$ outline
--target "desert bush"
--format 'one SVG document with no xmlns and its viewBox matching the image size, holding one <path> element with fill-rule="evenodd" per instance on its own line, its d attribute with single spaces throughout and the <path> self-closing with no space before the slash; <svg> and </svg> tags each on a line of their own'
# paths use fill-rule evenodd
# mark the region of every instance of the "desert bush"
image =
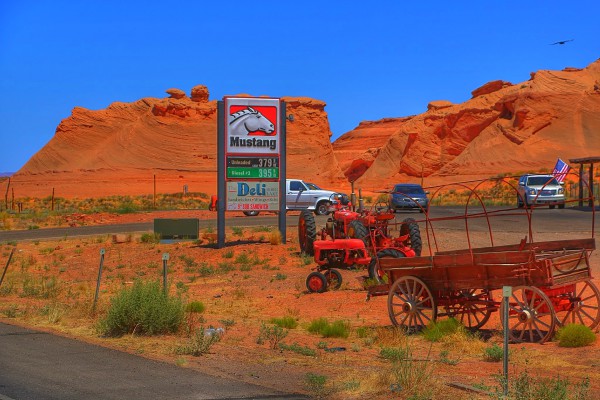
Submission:
<svg viewBox="0 0 600 400">
<path fill-rule="evenodd" d="M 581 347 L 589 345 L 596 341 L 596 336 L 592 330 L 588 327 L 580 324 L 573 324 L 571 323 L 559 328 L 556 334 L 556 338 L 560 347 Z"/>
<path fill-rule="evenodd" d="M 198 301 L 192 301 L 186 305 L 185 310 L 186 312 L 199 313 L 203 313 L 205 310 L 205 306 L 202 302 Z"/>
<path fill-rule="evenodd" d="M 160 240 L 160 234 L 154 233 L 143 233 L 140 238 L 140 242 L 145 243 L 157 244 Z"/>
<path fill-rule="evenodd" d="M 280 231 L 279 230 L 276 230 L 269 232 L 268 239 L 270 244 L 274 245 L 278 245 L 282 243 L 282 235 Z"/>
<path fill-rule="evenodd" d="M 285 317 L 277 318 L 273 318 L 269 321 L 273 324 L 283 328 L 289 329 L 293 329 L 297 327 L 298 323 L 298 322 L 295 317 L 289 316 L 283 316 Z"/>
<path fill-rule="evenodd" d="M 268 326 L 264 323 L 262 323 L 257 341 L 257 344 L 264 344 L 265 340 L 269 342 L 270 348 L 275 349 L 277 348 L 279 343 L 287 336 L 289 332 L 288 330 L 276 325 L 272 326 Z"/>
<path fill-rule="evenodd" d="M 305 346 L 302 346 L 296 343 L 294 343 L 291 345 L 287 345 L 283 343 L 279 343 L 279 348 L 282 350 L 290 351 L 303 355 L 308 356 L 312 356 L 312 357 L 316 356 L 316 352 L 315 350 Z"/>
<path fill-rule="evenodd" d="M 455 333 L 460 330 L 465 328 L 454 318 L 450 318 L 448 319 L 443 319 L 438 321 L 432 322 L 425 327 L 422 332 L 423 337 L 427 340 L 433 342 L 438 342 L 445 336 Z"/>
<path fill-rule="evenodd" d="M 180 298 L 170 296 L 164 293 L 158 282 L 144 282 L 137 279 L 132 287 L 123 289 L 113 297 L 106 317 L 101 320 L 98 327 L 102 334 L 110 336 L 118 336 L 128 333 L 135 333 L 150 335 L 176 332 L 182 324 L 184 317 L 184 307 Z"/>
<path fill-rule="evenodd" d="M 307 390 L 316 398 L 323 398 L 327 396 L 330 392 L 327 386 L 327 377 L 323 375 L 308 373 L 305 377 L 305 381 L 304 383 Z"/>
<path fill-rule="evenodd" d="M 347 321 L 337 320 L 330 324 L 326 318 L 320 318 L 316 320 L 313 320 L 307 329 L 311 333 L 321 334 L 323 337 L 330 338 L 348 338 L 350 331 L 350 326 Z"/>
<path fill-rule="evenodd" d="M 394 361 L 398 361 L 407 357 L 407 348 L 396 348 L 384 347 L 380 349 L 379 357 L 384 358 L 384 359 Z"/>
<path fill-rule="evenodd" d="M 178 346 L 176 349 L 176 354 L 180 354 L 196 356 L 200 356 L 207 353 L 214 344 L 220 341 L 222 335 L 216 334 L 207 334 L 204 327 L 201 327 L 193 333 L 186 344 Z"/>
<path fill-rule="evenodd" d="M 494 344 L 484 349 L 484 353 L 483 357 L 485 361 L 492 362 L 497 362 L 502 361 L 504 353 L 503 348 L 497 344 Z"/>
<path fill-rule="evenodd" d="M 411 348 L 407 344 L 404 349 L 405 357 L 399 358 L 393 361 L 391 371 L 393 381 L 392 386 L 397 388 L 401 388 L 403 394 L 409 399 L 429 399 L 433 398 L 434 380 L 433 376 L 434 368 L 434 362 L 420 360 L 420 361 L 414 359 Z M 430 358 L 428 353 L 426 359 Z"/>
<path fill-rule="evenodd" d="M 231 228 L 234 236 L 243 236 L 243 229 L 244 228 L 235 226 Z"/>
<path fill-rule="evenodd" d="M 583 400 L 592 399 L 589 395 L 589 378 L 585 378 L 579 383 L 573 384 L 566 378 L 557 377 L 553 378 L 534 378 L 526 371 L 509 380 L 508 399 L 523 400 Z M 500 375 L 495 377 L 500 385 L 496 388 L 497 398 L 504 398 L 502 394 L 502 390 L 506 382 L 503 376 Z"/>
</svg>

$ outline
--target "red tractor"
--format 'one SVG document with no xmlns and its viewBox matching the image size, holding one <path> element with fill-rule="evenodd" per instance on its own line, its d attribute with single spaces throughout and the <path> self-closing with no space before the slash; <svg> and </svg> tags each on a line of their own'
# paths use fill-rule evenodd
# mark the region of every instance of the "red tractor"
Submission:
<svg viewBox="0 0 600 400">
<path fill-rule="evenodd" d="M 323 292 L 329 285 L 338 289 L 342 282 L 341 274 L 334 268 L 343 269 L 349 269 L 356 265 L 368 266 L 369 277 L 377 282 L 383 282 L 383 274 L 379 267 L 378 259 L 382 257 L 413 257 L 420 254 L 422 248 L 418 224 L 412 219 L 405 220 L 401 226 L 399 238 L 391 238 L 388 232 L 389 222 L 396 217 L 387 206 L 383 207 L 379 203 L 374 207 L 374 211 L 364 211 L 360 213 L 349 208 L 347 199 L 342 198 L 332 202 L 331 213 L 324 228 L 318 234 L 314 215 L 308 211 L 303 211 L 300 216 L 298 228 L 299 236 L 300 250 L 306 254 L 313 255 L 318 268 L 307 277 L 306 286 L 310 292 Z"/>
</svg>

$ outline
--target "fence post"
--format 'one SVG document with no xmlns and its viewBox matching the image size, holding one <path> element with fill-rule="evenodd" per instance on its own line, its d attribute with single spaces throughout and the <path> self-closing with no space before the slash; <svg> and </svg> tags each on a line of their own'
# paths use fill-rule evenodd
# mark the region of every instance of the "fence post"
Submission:
<svg viewBox="0 0 600 400">
<path fill-rule="evenodd" d="M 169 253 L 163 253 L 162 257 L 163 265 L 163 289 L 165 296 L 167 293 L 167 262 L 169 259 Z"/>
<path fill-rule="evenodd" d="M 512 295 L 512 286 L 503 286 L 503 300 L 504 304 L 503 311 L 503 331 L 504 335 L 503 374 L 504 379 L 503 380 L 503 389 L 504 399 L 508 398 L 508 390 L 509 386 L 508 381 L 508 341 L 509 320 L 508 322 L 509 314 L 509 299 Z"/>
<path fill-rule="evenodd" d="M 100 261 L 98 275 L 96 288 L 93 306 L 93 311 L 97 310 L 96 309 L 97 302 L 99 295 L 99 291 L 101 280 L 103 265 L 104 258 L 105 254 L 105 249 L 103 248 L 101 249 L 100 250 Z"/>
<path fill-rule="evenodd" d="M 10 253 L 5 267 L 1 277 L 0 278 L 0 287 L 2 283 L 13 255 L 15 250 L 15 249 L 13 246 Z"/>
</svg>

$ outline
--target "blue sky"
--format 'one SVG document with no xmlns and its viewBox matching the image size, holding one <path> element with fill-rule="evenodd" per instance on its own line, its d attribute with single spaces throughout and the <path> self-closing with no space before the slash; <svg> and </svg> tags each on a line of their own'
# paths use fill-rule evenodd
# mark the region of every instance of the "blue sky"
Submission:
<svg viewBox="0 0 600 400">
<path fill-rule="evenodd" d="M 208 86 L 211 100 L 238 93 L 274 96 L 303 96 L 324 100 L 334 138 L 356 127 L 362 121 L 424 113 L 429 100 L 465 101 L 471 97 L 470 92 L 488 81 L 500 79 L 516 83 L 528 80 L 530 71 L 586 66 L 600 57 L 600 1 L 549 1 L 456 2 L 440 1 L 416 2 L 388 1 L 361 2 L 339 1 L 172 1 L 27 1 L 5 0 L 0 5 L 0 138 L 3 150 L 0 154 L 0 172 L 17 171 L 53 137 L 56 127 L 77 106 L 101 110 L 114 101 L 132 102 L 144 97 L 167 97 L 165 90 L 175 87 L 187 92 L 198 83 Z M 574 38 L 563 46 L 549 44 Z"/>
</svg>

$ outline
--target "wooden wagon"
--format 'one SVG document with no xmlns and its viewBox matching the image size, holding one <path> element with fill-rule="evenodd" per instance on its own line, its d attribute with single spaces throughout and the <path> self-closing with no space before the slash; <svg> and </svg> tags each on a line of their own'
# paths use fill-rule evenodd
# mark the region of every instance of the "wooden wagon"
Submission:
<svg viewBox="0 0 600 400">
<path fill-rule="evenodd" d="M 388 295 L 388 312 L 392 323 L 412 332 L 421 330 L 429 323 L 443 316 L 454 317 L 470 329 L 478 329 L 484 326 L 493 312 L 503 308 L 501 298 L 494 299 L 493 292 L 505 286 L 513 286 L 508 309 L 509 336 L 512 342 L 528 341 L 542 343 L 552 337 L 556 327 L 568 323 L 579 323 L 594 329 L 600 321 L 600 292 L 592 280 L 589 261 L 590 254 L 595 248 L 595 238 L 527 243 L 525 239 L 520 244 L 451 251 L 440 251 L 431 256 L 407 258 L 380 258 L 380 267 L 388 278 L 388 283 L 371 287 L 368 296 Z"/>
</svg>

